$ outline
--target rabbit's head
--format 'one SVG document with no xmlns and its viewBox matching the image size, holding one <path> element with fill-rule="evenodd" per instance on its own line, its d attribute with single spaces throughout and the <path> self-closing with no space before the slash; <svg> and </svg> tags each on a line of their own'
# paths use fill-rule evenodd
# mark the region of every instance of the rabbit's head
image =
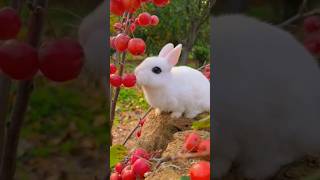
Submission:
<svg viewBox="0 0 320 180">
<path fill-rule="evenodd" d="M 135 74 L 137 78 L 137 83 L 142 86 L 145 86 L 153 88 L 164 86 L 170 79 L 172 66 L 173 68 L 178 62 L 181 53 L 182 47 L 181 43 L 174 48 L 174 44 L 170 43 L 164 46 L 160 52 L 158 56 L 146 58 L 135 70 Z"/>
</svg>

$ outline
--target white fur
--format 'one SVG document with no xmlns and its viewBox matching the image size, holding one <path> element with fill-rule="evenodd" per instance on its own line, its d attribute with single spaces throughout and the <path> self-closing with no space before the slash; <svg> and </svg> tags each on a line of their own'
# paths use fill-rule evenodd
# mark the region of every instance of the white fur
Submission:
<svg viewBox="0 0 320 180">
<path fill-rule="evenodd" d="M 173 49 L 173 44 L 167 44 L 161 51 L 159 57 L 150 57 L 146 59 L 136 68 L 135 72 L 138 84 L 142 86 L 145 97 L 147 101 L 152 107 L 157 108 L 157 113 L 161 113 L 161 111 L 170 112 L 172 117 L 177 118 L 184 114 L 189 118 L 193 118 L 200 113 L 210 110 L 210 84 L 208 80 L 201 72 L 192 68 L 185 66 L 173 67 L 178 61 L 181 51 L 182 46 L 180 45 Z M 160 67 L 163 71 L 159 74 L 152 73 L 152 68 L 156 66 Z"/>
<path fill-rule="evenodd" d="M 276 27 L 245 16 L 235 15 L 212 18 L 214 59 L 214 116 L 214 157 L 214 165 L 213 169 L 215 177 L 220 177 L 228 172 L 232 163 L 237 163 L 241 174 L 254 179 L 265 179 L 271 176 L 283 166 L 301 157 L 307 153 L 320 152 L 320 72 L 315 60 L 299 42 L 290 34 Z"/>
</svg>

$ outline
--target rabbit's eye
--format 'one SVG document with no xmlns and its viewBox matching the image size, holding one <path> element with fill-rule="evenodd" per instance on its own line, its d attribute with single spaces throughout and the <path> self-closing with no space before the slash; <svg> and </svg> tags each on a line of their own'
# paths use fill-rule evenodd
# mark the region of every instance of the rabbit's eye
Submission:
<svg viewBox="0 0 320 180">
<path fill-rule="evenodd" d="M 156 74 L 160 74 L 162 72 L 161 68 L 160 68 L 156 66 L 157 67 L 153 67 L 152 69 L 152 72 Z"/>
</svg>

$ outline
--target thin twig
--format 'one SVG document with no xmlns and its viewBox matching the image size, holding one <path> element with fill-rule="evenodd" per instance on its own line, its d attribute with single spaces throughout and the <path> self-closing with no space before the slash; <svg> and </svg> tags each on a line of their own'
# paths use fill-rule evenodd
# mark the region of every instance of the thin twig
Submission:
<svg viewBox="0 0 320 180">
<path fill-rule="evenodd" d="M 145 119 L 147 115 L 151 112 L 153 108 L 151 106 L 146 113 L 140 118 L 136 126 L 135 127 L 129 134 L 126 138 L 122 145 L 124 146 L 127 142 L 132 136 L 135 131 L 139 128 L 141 120 Z"/>
<path fill-rule="evenodd" d="M 3 154 L 5 146 L 6 128 L 6 121 L 8 109 L 9 99 L 10 89 L 11 85 L 11 81 L 8 77 L 3 74 L 0 74 L 0 168 L 3 161 Z"/>
<path fill-rule="evenodd" d="M 315 9 L 308 12 L 305 12 L 305 11 L 307 8 L 308 0 L 303 0 L 299 8 L 298 13 L 294 16 L 290 18 L 277 26 L 281 27 L 285 27 L 293 23 L 294 22 L 309 16 L 317 14 L 320 14 L 320 9 Z"/>
</svg>

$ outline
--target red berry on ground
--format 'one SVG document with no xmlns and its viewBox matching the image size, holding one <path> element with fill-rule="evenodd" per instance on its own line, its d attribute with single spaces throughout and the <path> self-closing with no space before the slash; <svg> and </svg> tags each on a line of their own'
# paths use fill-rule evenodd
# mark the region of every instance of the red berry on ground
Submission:
<svg viewBox="0 0 320 180">
<path fill-rule="evenodd" d="M 140 27 L 141 26 L 146 26 L 150 25 L 151 21 L 151 15 L 149 13 L 145 12 L 144 12 L 140 14 L 139 13 L 138 19 Z"/>
<path fill-rule="evenodd" d="M 136 76 L 133 74 L 127 74 L 123 76 L 123 80 L 122 83 L 124 86 L 129 88 L 134 86 L 136 83 Z"/>
<path fill-rule="evenodd" d="M 19 32 L 21 28 L 21 21 L 17 11 L 12 8 L 8 7 L 7 7 L 0 10 L 0 40 L 5 40 L 12 39 L 16 38 L 16 37 Z"/>
<path fill-rule="evenodd" d="M 200 135 L 199 135 L 195 133 L 192 133 L 188 135 L 185 141 L 184 146 L 185 147 L 183 147 L 185 151 L 190 152 L 196 152 L 200 143 L 201 143 L 201 139 Z"/>
<path fill-rule="evenodd" d="M 134 33 L 132 32 L 134 32 L 136 28 L 136 24 L 134 23 L 130 24 L 130 25 L 129 29 L 130 27 L 130 32 Z"/>
<path fill-rule="evenodd" d="M 193 164 L 191 168 L 189 170 L 190 180 L 210 180 L 210 163 L 206 161 L 200 161 L 200 162 Z"/>
<path fill-rule="evenodd" d="M 206 140 L 204 140 L 199 144 L 198 148 L 198 152 L 201 153 L 208 153 L 210 156 L 210 139 Z"/>
<path fill-rule="evenodd" d="M 26 43 L 17 41 L 18 40 L 10 40 L 3 43 L 0 47 L 0 68 L 2 72 L 6 74 L 13 79 L 18 80 L 28 80 L 32 78 L 38 71 L 39 69 L 38 54 L 37 50 L 30 45 Z"/>
<path fill-rule="evenodd" d="M 136 25 L 140 25 L 139 22 L 139 18 L 136 18 L 134 21 L 134 22 Z"/>
<path fill-rule="evenodd" d="M 146 49 L 146 45 L 143 39 L 138 38 L 135 38 L 131 39 L 128 43 L 128 51 L 133 55 L 140 55 L 144 53 Z"/>
<path fill-rule="evenodd" d="M 124 34 L 121 34 L 117 35 L 114 41 L 115 49 L 120 52 L 124 52 L 127 49 L 129 40 L 130 40 L 130 37 L 128 35 Z"/>
<path fill-rule="evenodd" d="M 131 169 L 125 169 L 127 168 L 123 169 L 122 174 L 121 172 L 121 176 L 122 180 L 136 180 L 136 177 L 134 171 Z"/>
<path fill-rule="evenodd" d="M 133 164 L 137 159 L 142 158 L 147 159 L 147 161 L 150 157 L 150 155 L 144 150 L 140 148 L 139 148 L 135 150 L 134 151 L 131 156 L 130 161 L 131 164 Z"/>
<path fill-rule="evenodd" d="M 122 79 L 119 75 L 115 74 L 111 74 L 110 77 L 110 84 L 115 87 L 120 87 L 122 83 Z"/>
<path fill-rule="evenodd" d="M 113 26 L 115 30 L 121 30 L 123 26 L 122 27 L 122 23 L 118 22 L 113 25 Z"/>
<path fill-rule="evenodd" d="M 84 53 L 82 48 L 80 44 L 76 41 L 69 39 L 59 39 L 61 40 L 56 40 L 48 43 L 44 45 L 44 46 L 40 48 L 39 56 L 40 60 L 40 69 L 43 74 L 49 79 L 53 81 L 62 82 L 68 81 L 77 78 L 81 71 L 83 66 L 83 61 Z"/>
<path fill-rule="evenodd" d="M 112 74 L 116 73 L 117 70 L 116 65 L 112 64 L 110 64 L 110 74 Z"/>
<path fill-rule="evenodd" d="M 151 25 L 155 26 L 158 25 L 159 21 L 159 19 L 156 15 L 152 15 L 151 18 Z"/>
<path fill-rule="evenodd" d="M 142 178 L 143 178 L 145 173 L 150 171 L 150 166 L 147 160 L 143 158 L 139 158 L 141 159 L 137 159 L 132 166 L 132 169 L 137 177 Z"/>
<path fill-rule="evenodd" d="M 111 0 L 110 3 L 110 12 L 113 14 L 118 16 L 122 16 L 122 15 L 125 11 L 124 4 L 123 6 L 122 0 Z"/>
<path fill-rule="evenodd" d="M 122 0 L 124 7 L 127 12 L 134 13 L 139 7 L 140 9 L 141 4 L 141 0 Z"/>
<path fill-rule="evenodd" d="M 141 135 L 141 129 L 137 131 L 136 134 L 136 135 L 139 139 Z"/>
<path fill-rule="evenodd" d="M 320 31 L 320 16 L 310 16 L 306 18 L 305 19 L 303 24 L 305 32 L 311 33 L 313 32 Z"/>
<path fill-rule="evenodd" d="M 116 172 L 120 174 L 122 172 L 123 168 L 123 164 L 119 162 L 119 163 L 116 164 L 114 169 L 115 169 Z"/>
<path fill-rule="evenodd" d="M 110 177 L 110 180 L 121 180 L 121 178 L 120 174 L 116 173 L 112 173 Z"/>
<path fill-rule="evenodd" d="M 170 0 L 153 0 L 153 2 L 156 6 L 161 7 L 163 7 L 169 4 L 170 2 Z"/>
</svg>

